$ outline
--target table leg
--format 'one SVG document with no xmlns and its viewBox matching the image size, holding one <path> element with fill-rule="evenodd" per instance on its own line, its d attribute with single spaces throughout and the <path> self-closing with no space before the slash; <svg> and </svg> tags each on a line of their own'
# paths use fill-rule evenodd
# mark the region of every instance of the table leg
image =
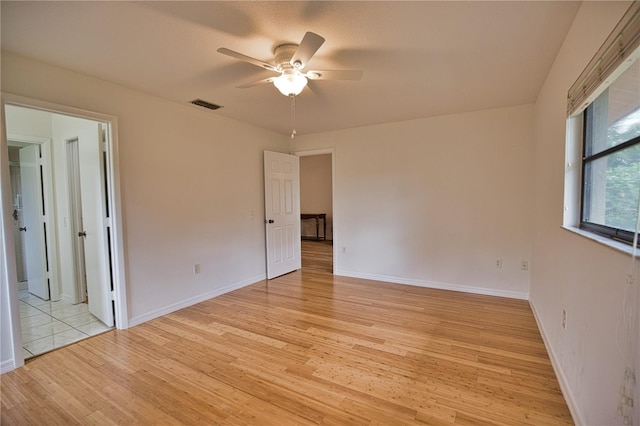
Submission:
<svg viewBox="0 0 640 426">
<path fill-rule="evenodd" d="M 324 239 L 326 242 L 326 215 L 324 219 L 323 218 L 324 232 Z"/>
</svg>

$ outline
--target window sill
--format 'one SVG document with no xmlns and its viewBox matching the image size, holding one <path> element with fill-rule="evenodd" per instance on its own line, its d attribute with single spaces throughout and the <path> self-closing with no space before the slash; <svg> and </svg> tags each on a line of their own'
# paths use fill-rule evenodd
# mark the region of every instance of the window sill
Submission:
<svg viewBox="0 0 640 426">
<path fill-rule="evenodd" d="M 569 231 L 584 237 L 608 247 L 621 252 L 625 253 L 629 255 L 633 255 L 633 245 L 623 243 L 610 238 L 589 232 L 579 228 L 567 226 L 562 226 L 562 229 Z M 640 255 L 640 249 L 636 251 L 636 256 Z"/>
</svg>

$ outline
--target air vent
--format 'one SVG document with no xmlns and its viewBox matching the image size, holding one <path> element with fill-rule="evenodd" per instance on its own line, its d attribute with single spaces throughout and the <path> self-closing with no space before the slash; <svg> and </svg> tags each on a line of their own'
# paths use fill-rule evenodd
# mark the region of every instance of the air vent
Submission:
<svg viewBox="0 0 640 426">
<path fill-rule="evenodd" d="M 190 103 L 195 105 L 213 110 L 217 110 L 217 109 L 221 108 L 221 106 L 205 101 L 201 99 L 196 99 L 190 102 Z"/>
</svg>

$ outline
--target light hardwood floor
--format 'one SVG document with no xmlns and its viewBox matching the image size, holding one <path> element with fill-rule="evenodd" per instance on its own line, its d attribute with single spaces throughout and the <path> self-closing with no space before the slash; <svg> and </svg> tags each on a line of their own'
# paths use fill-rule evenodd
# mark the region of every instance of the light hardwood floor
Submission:
<svg viewBox="0 0 640 426">
<path fill-rule="evenodd" d="M 112 331 L 35 358 L 19 369 L 1 376 L 1 424 L 106 424 L 353 425 L 439 424 L 555 425 L 573 424 L 527 301 L 443 291 L 333 276 L 321 270 L 330 268 L 330 244 L 303 245 L 307 255 L 317 250 L 324 253 L 325 260 L 311 260 L 303 270 L 266 282 L 261 282 L 123 331 Z"/>
<path fill-rule="evenodd" d="M 333 248 L 332 241 L 323 241 L 303 240 L 301 248 L 302 267 L 305 272 L 325 273 L 332 274 L 333 272 Z"/>
</svg>

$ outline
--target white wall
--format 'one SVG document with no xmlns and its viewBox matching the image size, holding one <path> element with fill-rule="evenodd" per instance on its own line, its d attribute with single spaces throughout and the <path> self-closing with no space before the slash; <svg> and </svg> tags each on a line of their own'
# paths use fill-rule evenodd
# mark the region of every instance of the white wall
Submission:
<svg viewBox="0 0 640 426">
<path fill-rule="evenodd" d="M 319 154 L 300 157 L 300 193 L 301 213 L 326 213 L 326 236 L 328 240 L 332 240 L 332 221 L 333 217 L 332 210 L 332 154 Z M 301 222 L 301 236 L 316 238 L 316 225 L 314 220 L 306 220 Z M 323 221 L 319 221 L 319 233 L 321 239 L 324 234 Z"/>
<path fill-rule="evenodd" d="M 231 120 L 217 117 L 215 113 L 167 101 L 116 85 L 38 62 L 2 51 L 2 91 L 8 93 L 116 116 L 118 120 L 119 152 L 129 319 L 133 325 L 199 299 L 260 280 L 265 277 L 264 218 L 264 191 L 262 167 L 263 149 L 287 152 L 289 138 Z M 10 338 L 3 327 L 0 344 L 5 347 L 9 344 Z M 193 272 L 194 263 L 201 264 L 201 273 L 196 276 Z M 8 297 L 3 285 L 2 298 Z"/>
<path fill-rule="evenodd" d="M 535 202 L 533 234 L 533 253 L 531 287 L 531 300 L 551 354 L 559 370 L 559 377 L 565 388 L 565 394 L 577 422 L 593 425 L 608 424 L 622 424 L 622 419 L 616 415 L 624 366 L 616 344 L 616 330 L 621 311 L 623 292 L 630 263 L 629 256 L 562 229 L 566 106 L 566 93 L 620 19 L 629 4 L 620 2 L 584 2 L 547 78 L 536 104 L 535 137 Z M 568 321 L 566 332 L 561 327 L 563 307 L 567 310 Z"/>
<path fill-rule="evenodd" d="M 523 298 L 528 298 L 529 272 L 520 270 L 522 260 L 530 261 L 532 190 L 531 168 L 533 105 L 522 106 L 446 116 L 296 137 L 296 150 L 335 147 L 334 223 L 336 252 L 335 269 L 337 274 Z M 503 268 L 495 268 L 496 259 L 502 259 Z"/>
<path fill-rule="evenodd" d="M 11 135 L 27 136 L 50 139 L 52 138 L 51 114 L 44 111 L 37 111 L 19 107 L 8 106 L 6 109 L 7 132 Z"/>
</svg>

